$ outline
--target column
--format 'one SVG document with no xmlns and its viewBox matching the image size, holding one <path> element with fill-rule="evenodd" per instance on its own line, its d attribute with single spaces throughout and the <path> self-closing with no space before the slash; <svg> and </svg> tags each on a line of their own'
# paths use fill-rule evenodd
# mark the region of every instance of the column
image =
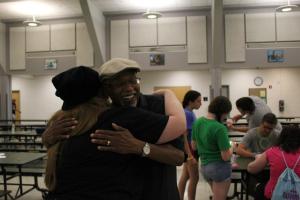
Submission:
<svg viewBox="0 0 300 200">
<path fill-rule="evenodd" d="M 224 30 L 223 9 L 223 0 L 212 0 L 211 14 L 212 24 L 212 53 L 211 51 L 212 57 L 212 64 L 210 68 L 211 80 L 211 85 L 210 92 L 211 100 L 215 97 L 220 95 L 221 93 L 222 77 L 222 72 L 221 65 L 224 61 Z"/>
</svg>

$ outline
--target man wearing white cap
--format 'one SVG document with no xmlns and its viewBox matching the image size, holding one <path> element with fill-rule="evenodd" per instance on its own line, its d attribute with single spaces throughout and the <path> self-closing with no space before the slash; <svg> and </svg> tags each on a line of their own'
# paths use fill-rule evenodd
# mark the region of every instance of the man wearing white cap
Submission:
<svg viewBox="0 0 300 200">
<path fill-rule="evenodd" d="M 185 155 L 183 151 L 183 140 L 177 139 L 168 144 L 160 145 L 156 145 L 143 142 L 133 137 L 131 133 L 126 128 L 114 131 L 99 131 L 92 134 L 92 142 L 98 144 L 100 151 L 111 151 L 123 154 L 136 154 L 149 159 L 142 158 L 140 162 L 144 162 L 145 169 L 136 169 L 145 171 L 143 200 L 179 200 L 179 195 L 177 187 L 176 169 L 176 165 L 180 165 L 184 162 Z M 136 76 L 140 69 L 139 65 L 136 61 L 120 58 L 115 58 L 105 63 L 104 63 L 98 71 L 102 79 L 105 93 L 111 98 L 113 106 L 134 106 L 154 112 L 164 114 L 164 100 L 163 96 L 151 95 L 144 95 L 140 93 L 140 79 Z M 72 119 L 63 119 L 58 121 L 51 127 L 49 127 L 43 135 L 43 141 L 46 146 L 54 143 L 59 139 L 68 138 L 68 132 L 72 127 L 76 126 L 76 120 Z M 108 139 L 111 141 L 110 146 L 105 145 Z M 123 134 L 115 134 L 116 131 Z"/>
<path fill-rule="evenodd" d="M 124 134 L 110 134 L 109 138 L 112 142 L 112 146 L 101 146 L 100 150 L 107 151 L 111 151 L 119 153 L 132 153 L 137 154 L 150 159 L 144 159 L 145 165 L 145 178 L 143 200 L 154 200 L 179 200 L 179 195 L 177 187 L 176 169 L 175 165 L 180 165 L 184 160 L 184 156 L 182 140 L 178 139 L 170 143 L 171 144 L 159 145 L 150 144 L 143 142 L 144 146 L 136 146 L 138 140 L 127 133 L 126 137 L 117 137 Z M 110 97 L 114 106 L 135 106 L 158 113 L 164 114 L 164 101 L 163 96 L 147 95 L 140 94 L 140 79 L 135 75 L 140 71 L 140 67 L 138 63 L 132 60 L 119 58 L 115 58 L 105 63 L 104 63 L 98 71 L 102 79 L 105 93 Z M 108 139 L 103 132 L 99 132 L 99 136 L 96 132 L 93 136 L 93 142 L 101 145 L 103 140 L 105 141 Z M 113 131 L 106 131 L 111 133 Z"/>
</svg>

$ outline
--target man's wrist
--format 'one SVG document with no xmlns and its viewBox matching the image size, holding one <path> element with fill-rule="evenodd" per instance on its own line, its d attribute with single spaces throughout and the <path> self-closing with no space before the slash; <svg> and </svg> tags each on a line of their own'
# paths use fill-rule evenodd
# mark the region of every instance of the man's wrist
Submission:
<svg viewBox="0 0 300 200">
<path fill-rule="evenodd" d="M 136 148 L 134 148 L 132 153 L 136 154 L 137 155 L 142 155 L 143 151 L 143 148 L 145 144 L 145 142 L 140 140 L 137 140 L 135 147 Z"/>
</svg>

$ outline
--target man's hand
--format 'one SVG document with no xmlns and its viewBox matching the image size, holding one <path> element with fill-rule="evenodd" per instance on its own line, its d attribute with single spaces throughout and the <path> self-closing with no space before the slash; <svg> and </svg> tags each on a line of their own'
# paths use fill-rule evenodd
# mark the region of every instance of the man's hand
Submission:
<svg viewBox="0 0 300 200">
<path fill-rule="evenodd" d="M 49 125 L 42 135 L 42 141 L 43 143 L 47 148 L 53 145 L 59 141 L 62 140 L 69 138 L 69 136 L 71 132 L 76 126 L 78 123 L 75 118 L 63 118 L 54 121 Z"/>
<path fill-rule="evenodd" d="M 238 122 L 236 121 L 240 120 L 243 116 L 239 114 L 237 115 L 236 115 L 232 117 L 233 123 Z"/>
<path fill-rule="evenodd" d="M 141 155 L 142 153 L 142 149 L 145 143 L 145 142 L 139 140 L 133 137 L 133 136 L 128 129 L 124 128 L 113 123 L 112 125 L 115 130 L 96 130 L 96 132 L 91 134 L 92 142 L 98 145 L 98 149 L 101 151 L 109 151 L 122 154 L 131 154 L 129 153 Z"/>
</svg>

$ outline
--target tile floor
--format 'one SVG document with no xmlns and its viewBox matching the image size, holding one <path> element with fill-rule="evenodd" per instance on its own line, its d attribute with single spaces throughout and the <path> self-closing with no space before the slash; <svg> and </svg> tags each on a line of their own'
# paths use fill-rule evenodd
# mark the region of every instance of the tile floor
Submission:
<svg viewBox="0 0 300 200">
<path fill-rule="evenodd" d="M 197 188 L 196 200 L 209 200 L 209 195 L 210 197 L 211 193 L 209 186 L 203 179 L 200 174 L 200 179 Z M 20 200 L 42 200 L 41 194 L 39 191 L 35 190 L 33 190 L 22 197 L 18 199 Z M 25 182 L 29 182 L 29 183 L 33 182 L 33 179 L 30 177 L 26 177 L 24 178 Z M 42 187 L 44 187 L 43 180 L 42 178 L 39 178 L 39 185 Z M 178 167 L 177 170 L 178 177 L 179 177 L 181 173 L 182 167 Z M 10 189 L 13 190 L 13 194 L 15 193 L 16 189 L 16 188 L 10 186 Z M 233 186 L 232 184 L 231 190 L 230 188 L 229 194 L 232 194 Z M 187 200 L 186 193 L 185 195 L 185 200 Z M 0 200 L 4 199 L 5 198 L 0 198 Z M 1 177 L 0 180 L 1 181 L 2 181 Z"/>
</svg>

